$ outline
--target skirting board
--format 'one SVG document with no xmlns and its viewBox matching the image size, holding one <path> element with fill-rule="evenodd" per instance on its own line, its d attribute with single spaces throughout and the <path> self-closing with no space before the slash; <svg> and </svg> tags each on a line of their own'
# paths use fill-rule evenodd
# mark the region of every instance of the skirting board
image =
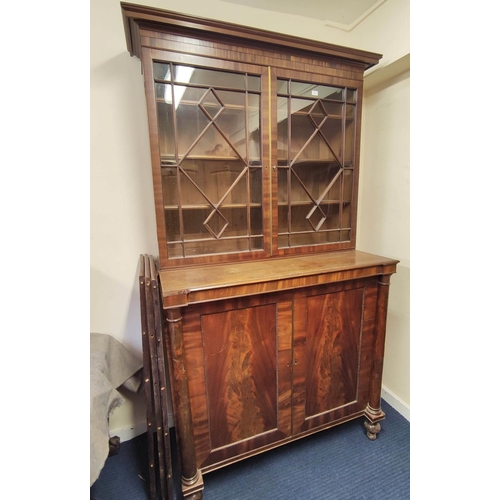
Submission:
<svg viewBox="0 0 500 500">
<path fill-rule="evenodd" d="M 131 427 L 129 427 L 118 429 L 110 429 L 109 432 L 110 437 L 118 436 L 120 438 L 120 442 L 124 442 L 132 439 L 146 432 L 147 430 L 147 426 L 146 422 L 140 422 Z M 168 413 L 168 422 L 170 428 L 174 427 L 173 413 Z"/>
<path fill-rule="evenodd" d="M 384 386 L 382 386 L 382 391 L 381 395 L 383 400 L 384 400 L 399 413 L 407 420 L 410 421 L 410 407 L 392 392 Z"/>
</svg>

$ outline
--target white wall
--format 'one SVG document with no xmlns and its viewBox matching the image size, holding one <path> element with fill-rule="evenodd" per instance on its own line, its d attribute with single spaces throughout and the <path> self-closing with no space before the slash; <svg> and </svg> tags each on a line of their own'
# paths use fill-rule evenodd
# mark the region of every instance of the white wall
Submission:
<svg viewBox="0 0 500 500">
<path fill-rule="evenodd" d="M 386 350 L 383 378 L 383 386 L 408 408 L 407 415 L 409 419 L 410 391 L 410 168 L 410 117 L 409 108 L 410 86 L 410 72 L 406 71 L 384 81 L 373 88 L 366 90 L 364 96 L 360 180 L 357 249 L 401 260 L 391 280 L 387 325 Z"/>
<path fill-rule="evenodd" d="M 91 0 L 90 96 L 91 100 L 91 167 L 90 171 L 91 193 L 90 330 L 113 335 L 139 356 L 141 352 L 140 320 L 138 286 L 138 262 L 140 253 L 158 254 L 143 81 L 138 58 L 130 58 L 127 51 L 119 0 Z M 320 20 L 271 12 L 232 4 L 219 0 L 140 0 L 135 3 L 211 18 L 382 53 L 381 68 L 409 53 L 409 0 L 388 0 L 350 32 L 326 26 Z M 400 341 L 398 317 L 407 315 L 406 299 L 399 305 L 397 297 L 403 297 L 407 283 L 403 279 L 404 271 L 400 271 L 394 278 L 391 292 L 387 352 L 388 359 L 383 382 L 409 404 L 409 381 L 392 382 L 399 379 L 406 379 L 406 372 L 391 361 L 390 356 L 407 356 L 409 330 Z M 391 232 L 392 223 L 387 221 L 380 231 L 384 236 L 384 246 L 372 241 L 365 231 L 372 223 L 363 216 L 377 207 L 378 199 L 369 196 L 366 200 L 361 197 L 358 237 L 366 250 L 381 247 L 380 253 L 409 263 L 405 241 L 408 221 L 399 221 L 401 232 Z M 144 418 L 141 397 L 131 399 L 112 416 L 111 427 L 115 429 L 134 427 Z M 362 173 L 365 189 L 379 167 L 365 154 L 362 158 Z M 393 185 L 401 177 L 396 177 L 387 193 L 388 185 L 379 186 L 381 199 L 393 196 Z M 364 130 L 378 119 L 365 113 Z M 403 196 L 391 209 L 398 210 L 397 204 L 406 202 Z M 379 98 L 374 96 L 366 100 L 376 103 Z M 388 99 L 384 91 L 379 99 Z"/>
</svg>

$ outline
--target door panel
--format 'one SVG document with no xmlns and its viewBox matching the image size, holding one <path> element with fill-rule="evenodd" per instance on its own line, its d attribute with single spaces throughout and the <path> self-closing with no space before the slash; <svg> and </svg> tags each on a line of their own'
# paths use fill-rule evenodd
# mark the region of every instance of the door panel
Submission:
<svg viewBox="0 0 500 500">
<path fill-rule="evenodd" d="M 276 304 L 265 305 L 202 315 L 201 322 L 205 351 L 205 367 L 207 380 L 208 400 L 217 404 L 209 404 L 209 417 L 212 448 L 219 448 L 273 429 L 277 427 L 276 337 L 275 333 L 276 315 Z"/>
<path fill-rule="evenodd" d="M 183 330 L 187 373 L 189 384 L 197 460 L 199 468 L 209 467 L 256 448 L 286 438 L 291 433 L 291 372 L 290 368 L 292 335 L 291 294 L 283 293 L 263 297 L 235 300 L 189 308 L 184 317 Z"/>
<path fill-rule="evenodd" d="M 373 333 L 377 288 L 376 280 L 371 279 L 335 285 L 317 287 L 299 292 L 295 295 L 294 306 L 295 327 L 294 334 L 294 434 L 310 430 L 363 410 L 368 402 L 369 382 L 371 367 L 371 349 L 373 342 Z"/>
<path fill-rule="evenodd" d="M 307 298 L 308 319 L 306 353 L 307 351 L 306 366 L 307 380 L 306 393 L 311 396 L 306 399 L 306 418 L 355 401 L 357 397 L 359 352 L 362 318 L 362 305 L 364 293 L 364 288 L 350 290 L 313 296 Z"/>
</svg>

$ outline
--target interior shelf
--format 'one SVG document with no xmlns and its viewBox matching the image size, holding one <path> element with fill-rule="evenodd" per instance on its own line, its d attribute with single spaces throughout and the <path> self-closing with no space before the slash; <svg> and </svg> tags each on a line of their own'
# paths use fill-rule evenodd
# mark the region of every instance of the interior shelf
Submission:
<svg viewBox="0 0 500 500">
<path fill-rule="evenodd" d="M 189 204 L 185 205 L 182 205 L 182 210 L 213 210 L 212 206 L 208 204 Z M 219 207 L 219 210 L 230 209 L 243 209 L 247 208 L 247 204 L 243 203 L 228 203 L 230 204 L 225 204 Z M 178 211 L 180 206 L 176 205 L 164 205 L 164 209 L 167 211 Z M 249 203 L 250 208 L 260 208 L 263 206 L 259 203 Z"/>
<path fill-rule="evenodd" d="M 217 156 L 199 155 L 194 156 L 190 156 L 184 159 L 184 161 L 192 160 L 203 161 L 228 161 L 241 162 L 240 158 L 236 156 Z M 177 162 L 174 157 L 166 157 L 162 156 L 161 161 L 162 167 L 169 167 L 176 166 Z M 259 158 L 250 158 L 249 160 L 250 166 L 262 166 L 262 163 Z"/>
<path fill-rule="evenodd" d="M 293 207 L 304 206 L 309 206 L 313 205 L 313 202 L 309 200 L 305 201 L 293 201 L 289 204 Z M 340 200 L 322 200 L 319 205 L 337 205 L 341 203 Z M 280 202 L 278 202 L 278 206 L 288 206 L 288 202 L 284 201 Z M 348 201 L 344 201 L 344 204 L 349 204 L 350 202 Z"/>
</svg>

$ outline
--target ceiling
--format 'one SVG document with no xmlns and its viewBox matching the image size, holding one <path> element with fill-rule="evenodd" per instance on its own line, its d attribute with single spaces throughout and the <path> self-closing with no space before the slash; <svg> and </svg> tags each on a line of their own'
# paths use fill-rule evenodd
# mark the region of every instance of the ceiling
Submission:
<svg viewBox="0 0 500 500">
<path fill-rule="evenodd" d="M 243 5 L 264 10 L 303 16 L 323 21 L 327 24 L 348 31 L 358 24 L 386 0 L 222 0 L 228 3 Z"/>
</svg>

